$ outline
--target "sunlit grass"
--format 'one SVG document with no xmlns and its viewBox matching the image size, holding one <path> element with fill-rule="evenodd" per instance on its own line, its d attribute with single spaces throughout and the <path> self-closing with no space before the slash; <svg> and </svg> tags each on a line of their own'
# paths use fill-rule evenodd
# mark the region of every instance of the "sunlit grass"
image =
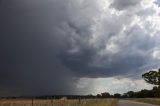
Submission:
<svg viewBox="0 0 160 106">
<path fill-rule="evenodd" d="M 7 100 L 3 99 L 5 100 L 0 100 L 0 106 L 116 106 L 118 101 L 119 100 L 113 99 L 91 99 L 75 100 L 66 100 L 68 99 L 60 100 L 34 100 L 32 103 L 32 100 Z"/>
</svg>

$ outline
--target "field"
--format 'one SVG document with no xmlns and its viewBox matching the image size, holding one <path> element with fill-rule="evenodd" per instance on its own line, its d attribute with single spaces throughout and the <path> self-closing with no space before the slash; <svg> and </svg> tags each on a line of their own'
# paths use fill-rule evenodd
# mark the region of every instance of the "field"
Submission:
<svg viewBox="0 0 160 106">
<path fill-rule="evenodd" d="M 21 100 L 23 99 L 19 100 L 21 99 L 17 100 L 16 99 L 14 100 L 15 99 L 9 100 L 3 99 L 1 100 L 0 101 L 0 106 L 116 106 L 118 101 L 119 100 L 113 99 L 91 99 L 75 100 L 69 100 L 65 99 L 57 100 L 32 100 L 34 101 L 27 99 L 29 100 Z"/>
<path fill-rule="evenodd" d="M 130 100 L 134 100 L 139 102 L 143 102 L 145 103 L 154 104 L 160 106 L 160 98 L 140 98 L 136 99 L 132 99 Z"/>
</svg>

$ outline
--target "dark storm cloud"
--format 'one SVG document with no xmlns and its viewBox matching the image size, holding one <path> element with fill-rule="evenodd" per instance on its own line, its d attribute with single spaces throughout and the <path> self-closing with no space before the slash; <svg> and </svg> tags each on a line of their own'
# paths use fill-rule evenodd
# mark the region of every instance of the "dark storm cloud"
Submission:
<svg viewBox="0 0 160 106">
<path fill-rule="evenodd" d="M 34 1 L 25 1 L 17 0 L 13 1 L 12 0 L 8 1 L 4 1 L 0 8 L 0 28 L 1 42 L 0 46 L 1 50 L 0 55 L 1 55 L 0 64 L 1 73 L 0 75 L 1 79 L 0 82 L 2 87 L 14 88 L 21 89 L 23 93 L 22 94 L 30 95 L 30 94 L 34 95 L 39 94 L 55 94 L 53 93 L 62 94 L 67 94 L 74 93 L 74 83 L 72 78 L 70 72 L 68 72 L 68 69 L 61 65 L 60 61 L 57 59 L 56 55 L 64 50 L 67 46 L 67 41 L 65 44 L 61 42 L 67 40 L 57 32 L 55 27 L 62 21 L 65 14 L 65 9 L 61 9 L 60 5 L 58 5 L 58 1 L 39 1 L 40 0 Z M 53 3 L 57 2 L 57 4 Z"/>
<path fill-rule="evenodd" d="M 140 25 L 132 24 L 137 22 L 136 16 L 140 18 L 139 14 L 131 14 L 130 11 L 119 15 L 111 12 L 111 7 L 121 10 L 136 5 L 141 2 L 137 1 L 126 0 L 118 1 L 114 0 L 108 8 L 108 11 L 104 11 L 102 8 L 104 5 L 103 0 L 99 4 L 96 0 L 92 1 L 80 1 L 70 0 L 67 2 L 63 0 L 22 0 L 2 0 L 0 3 L 0 73 L 0 88 L 2 92 L 1 94 L 6 95 L 10 94 L 15 95 L 30 95 L 53 94 L 81 94 L 82 92 L 77 86 L 78 79 L 83 77 L 92 78 L 119 76 L 128 75 L 132 73 L 138 73 L 145 69 L 152 68 L 149 64 L 151 63 L 158 65 L 157 61 L 153 60 L 152 54 L 159 43 L 155 39 L 155 37 L 150 37 L 151 33 L 158 31 L 146 24 L 146 21 L 142 20 L 144 28 L 143 29 Z M 150 13 L 146 12 L 145 15 Z M 146 27 L 149 30 L 145 30 Z"/>
<path fill-rule="evenodd" d="M 116 8 L 114 9 L 122 10 L 126 9 L 130 7 L 134 7 L 136 5 L 140 2 L 142 1 L 140 0 L 113 0 L 110 6 L 111 7 Z"/>
<path fill-rule="evenodd" d="M 148 34 L 145 29 L 141 28 L 141 26 L 135 24 L 132 27 L 128 26 L 127 30 L 125 30 L 121 36 L 122 38 L 117 39 L 123 27 L 123 24 L 130 25 L 134 19 L 129 16 L 128 17 L 126 13 L 125 17 L 123 16 L 124 15 L 120 16 L 113 15 L 111 19 L 107 19 L 107 21 L 102 21 L 104 22 L 100 24 L 105 28 L 109 29 L 102 33 L 105 35 L 97 35 L 95 36 L 99 36 L 95 41 L 95 45 L 98 47 L 94 47 L 94 44 L 89 44 L 91 38 L 92 40 L 92 37 L 89 38 L 77 39 L 73 37 L 74 41 L 75 41 L 74 46 L 71 51 L 65 53 L 60 56 L 63 64 L 64 65 L 74 72 L 75 75 L 81 77 L 90 77 L 94 78 L 101 77 L 107 77 L 123 75 L 136 74 L 134 73 L 141 74 L 142 70 L 148 69 L 152 67 L 149 64 L 153 62 L 154 63 L 152 59 L 151 54 L 152 51 L 157 45 L 155 41 L 155 37 L 151 37 L 149 32 Z M 117 47 L 114 51 L 114 47 L 109 49 L 106 49 L 110 47 L 112 43 Z M 118 19 L 116 18 L 120 18 L 121 22 L 116 20 Z M 76 28 L 70 27 L 72 29 L 76 30 Z M 113 36 L 115 39 L 117 40 L 113 40 Z M 99 53 L 103 53 L 100 56 Z M 119 52 L 115 53 L 114 52 L 118 51 Z M 98 31 L 102 31 L 103 29 L 102 30 L 98 30 Z M 100 27 L 102 26 L 97 26 Z"/>
<path fill-rule="evenodd" d="M 83 5 L 78 2 L 70 0 L 68 3 L 64 3 L 64 1 L 54 0 L 45 0 L 47 1 L 39 0 L 34 1 L 30 0 L 26 1 L 18 0 L 10 0 L 6 1 L 3 1 L 0 8 L 0 36 L 1 34 L 0 45 L 1 50 L 0 54 L 1 58 L 0 63 L 1 75 L 0 73 L 1 80 L 0 80 L 2 92 L 6 89 L 6 95 L 11 94 L 10 92 L 15 92 L 12 94 L 22 95 L 27 95 L 50 94 L 82 94 L 82 91 L 78 90 L 77 85 L 76 85 L 79 78 L 75 77 L 74 75 L 77 71 L 69 69 L 69 68 L 63 64 L 63 60 L 60 56 L 66 56 L 67 52 L 76 45 L 81 46 L 85 46 L 90 33 L 89 28 L 91 23 L 93 22 L 89 21 L 90 17 L 86 15 L 83 11 Z M 84 4 L 88 5 L 89 2 L 85 2 Z M 87 8 L 87 12 L 92 10 Z M 78 17 L 80 13 L 81 17 Z M 81 18 L 85 16 L 85 19 Z M 0 93 L 4 95 L 4 92 Z M 92 6 L 94 7 L 94 2 Z M 83 40 L 85 42 L 80 42 Z M 76 42 L 72 41 L 75 40 Z"/>
<path fill-rule="evenodd" d="M 159 7 L 160 5 L 160 0 L 156 0 L 155 2 Z"/>
</svg>

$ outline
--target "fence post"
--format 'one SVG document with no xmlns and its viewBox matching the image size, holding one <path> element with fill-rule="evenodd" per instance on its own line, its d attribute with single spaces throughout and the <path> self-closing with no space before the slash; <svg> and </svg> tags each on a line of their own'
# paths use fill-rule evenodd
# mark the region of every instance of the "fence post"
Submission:
<svg viewBox="0 0 160 106">
<path fill-rule="evenodd" d="M 32 106 L 34 106 L 34 99 L 32 97 Z"/>
<path fill-rule="evenodd" d="M 79 104 L 81 101 L 81 97 L 79 95 Z"/>
<path fill-rule="evenodd" d="M 51 97 L 51 106 L 53 106 L 53 97 Z"/>
</svg>

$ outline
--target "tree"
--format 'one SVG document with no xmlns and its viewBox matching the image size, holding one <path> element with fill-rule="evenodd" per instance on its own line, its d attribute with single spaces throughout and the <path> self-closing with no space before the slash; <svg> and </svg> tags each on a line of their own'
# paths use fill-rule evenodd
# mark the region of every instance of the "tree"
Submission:
<svg viewBox="0 0 160 106">
<path fill-rule="evenodd" d="M 156 97 L 160 97 L 160 86 L 157 87 L 156 85 L 154 88 L 153 86 L 152 92 L 155 98 Z"/>
<path fill-rule="evenodd" d="M 160 69 L 157 71 L 150 71 L 146 73 L 143 74 L 142 77 L 146 82 L 154 85 L 159 85 L 160 87 Z"/>
<path fill-rule="evenodd" d="M 115 98 L 120 98 L 121 96 L 121 94 L 117 93 L 115 94 L 114 95 Z"/>
<path fill-rule="evenodd" d="M 133 91 L 128 91 L 126 94 L 127 97 L 133 98 L 135 94 Z"/>
<path fill-rule="evenodd" d="M 153 97 L 152 92 L 149 91 L 151 90 L 147 90 L 146 89 L 142 90 L 136 93 L 138 94 L 136 96 L 139 98 L 152 97 Z"/>
<path fill-rule="evenodd" d="M 101 94 L 97 94 L 96 96 L 97 98 L 101 98 Z"/>
<path fill-rule="evenodd" d="M 101 94 L 103 98 L 107 98 L 111 96 L 110 95 L 108 92 L 103 92 L 105 93 L 101 93 Z"/>
</svg>

